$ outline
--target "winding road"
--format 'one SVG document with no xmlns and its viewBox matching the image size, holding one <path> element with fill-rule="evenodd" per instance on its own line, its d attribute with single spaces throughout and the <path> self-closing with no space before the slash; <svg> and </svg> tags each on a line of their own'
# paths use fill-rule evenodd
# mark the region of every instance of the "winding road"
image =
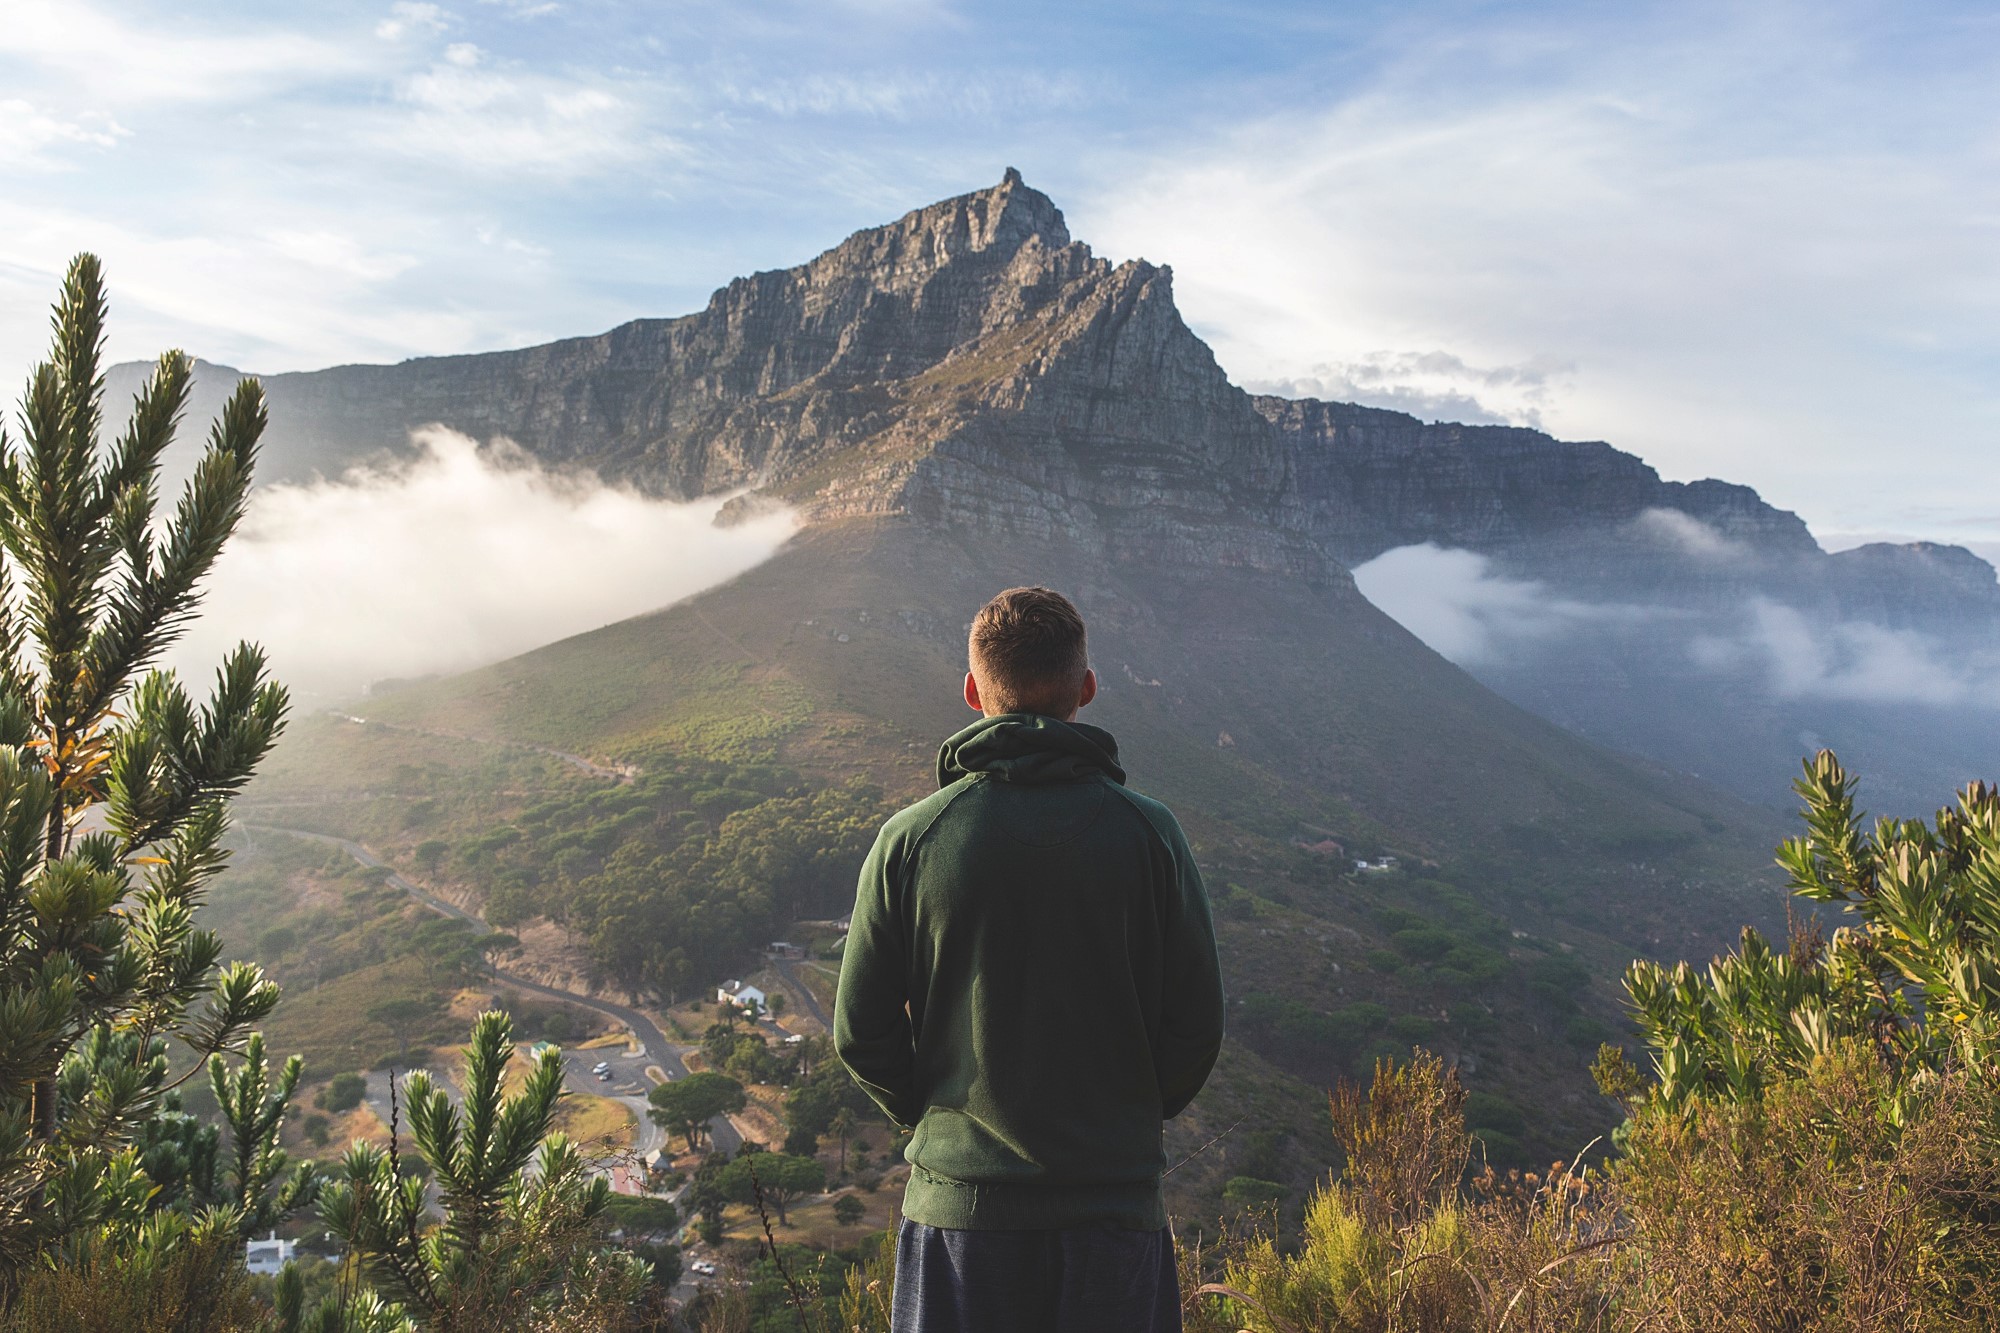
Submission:
<svg viewBox="0 0 2000 1333">
<path fill-rule="evenodd" d="M 497 981 L 516 989 L 597 1011 L 623 1024 L 642 1046 L 637 1055 L 603 1057 L 614 1066 L 614 1081 L 625 1086 L 637 1081 L 637 1091 L 600 1088 L 596 1079 L 572 1062 L 568 1069 L 570 1090 L 595 1095 L 612 1095 L 633 1112 L 637 1125 L 635 1148 L 641 1158 L 665 1144 L 667 1134 L 649 1118 L 644 1068 L 648 1063 L 660 1066 L 670 1080 L 686 1077 L 688 1072 L 681 1058 L 682 1048 L 669 1041 L 648 1016 L 633 1008 L 555 987 L 510 972 L 489 962 L 486 970 Z M 277 826 L 244 824 L 246 831 L 277 834 L 337 847 L 360 864 L 386 871 L 385 883 L 441 915 L 490 930 L 481 917 L 440 898 L 401 875 L 363 844 L 333 835 Z M 717 1116 L 708 1129 L 715 1150 L 734 1155 L 741 1143 L 741 1135 L 725 1116 Z M 370 1074 L 369 1099 L 386 1120 L 388 1090 L 385 1076 L 379 1083 Z"/>
</svg>

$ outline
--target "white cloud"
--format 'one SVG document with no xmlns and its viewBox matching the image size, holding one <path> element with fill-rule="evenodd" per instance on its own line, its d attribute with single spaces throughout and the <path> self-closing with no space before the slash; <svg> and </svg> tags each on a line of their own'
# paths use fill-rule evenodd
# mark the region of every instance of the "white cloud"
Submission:
<svg viewBox="0 0 2000 1333">
<path fill-rule="evenodd" d="M 1720 476 L 1753 484 L 1780 506 L 1846 526 L 1886 526 L 1884 508 L 1955 514 L 2000 485 L 2000 462 L 1985 445 L 2000 432 L 2000 394 L 1987 373 L 2000 320 L 2000 254 L 1990 242 L 2000 197 L 1992 88 L 2000 78 L 2000 52 L 1987 19 L 1834 4 L 1646 6 L 1553 13 L 1496 5 L 1445 20 L 1416 7 L 1370 31 L 1386 56 L 1310 97 L 1276 100 L 1204 139 L 1165 143 L 1152 159 L 1114 165 L 1070 214 L 1075 229 L 1110 253 L 1172 262 L 1183 309 L 1235 376 L 1263 383 L 1313 379 L 1317 367 L 1365 363 L 1378 349 L 1439 349 L 1474 366 L 1571 365 L 1535 409 L 1545 429 L 1636 450 L 1674 477 Z M 1467 388 L 1459 391 L 1497 415 L 1520 420 L 1520 408 Z M 1919 448 L 1937 467 L 1909 469 L 1905 451 Z"/>
<path fill-rule="evenodd" d="M 1767 597 L 1751 596 L 1740 614 L 1701 612 L 1678 606 L 1588 603 L 1562 596 L 1544 583 L 1498 576 L 1483 554 L 1428 544 L 1398 547 L 1352 570 L 1362 594 L 1441 655 L 1467 668 L 1518 667 L 1565 653 L 1569 636 L 1608 629 L 1620 637 L 1616 651 L 1624 661 L 1684 661 L 1698 671 L 1745 680 L 1776 698 L 2000 708 L 2000 657 L 1916 631 L 1857 621 L 1826 621 Z M 1704 525 L 1674 511 L 1656 510 L 1658 529 L 1677 542 L 1692 539 L 1691 553 L 1706 559 L 1736 548 Z"/>
<path fill-rule="evenodd" d="M 1528 364 L 1478 367 L 1451 353 L 1433 351 L 1420 353 L 1373 352 L 1351 362 L 1315 364 L 1306 374 L 1273 380 L 1244 379 L 1243 386 L 1251 392 L 1357 403 L 1406 412 L 1424 419 L 1474 424 L 1511 424 L 1537 427 L 1554 388 L 1573 367 L 1545 360 Z"/>
<path fill-rule="evenodd" d="M 1391 549 L 1351 571 L 1362 594 L 1439 654 L 1462 665 L 1479 665 L 1505 658 L 1527 642 L 1549 637 L 1584 620 L 1624 615 L 1622 608 L 1595 606 L 1554 595 L 1540 582 L 1511 579 L 1492 573 L 1489 557 L 1473 552 L 1426 543 Z"/>
<path fill-rule="evenodd" d="M 611 80 L 551 76 L 493 60 L 474 43 L 452 43 L 437 62 L 398 83 L 399 111 L 379 119 L 373 138 L 384 149 L 484 174 L 578 178 L 670 149 L 672 140 L 654 128 L 653 88 L 623 86 Z"/>
<path fill-rule="evenodd" d="M 1703 634 L 1692 641 L 1689 652 L 1697 665 L 1715 671 L 1750 670 L 1761 674 L 1776 697 L 2000 708 L 2000 662 L 1945 643 L 1931 635 L 1859 621 L 1827 622 L 1768 598 L 1758 597 L 1749 605 L 1746 627 L 1734 636 Z"/>
<path fill-rule="evenodd" d="M 262 489 L 211 578 L 204 614 L 171 658 L 183 672 L 202 675 L 241 637 L 265 644 L 278 677 L 307 694 L 351 694 L 376 679 L 462 670 L 677 601 L 768 559 L 793 530 L 791 515 L 777 511 L 729 528 L 713 526 L 721 501 L 680 504 L 655 500 L 583 475 L 553 475 L 504 442 L 482 449 L 466 436 L 432 427 L 413 436 L 421 451 L 413 461 L 356 470 L 338 481 Z"/>
<path fill-rule="evenodd" d="M 412 32 L 441 32 L 450 25 L 450 17 L 439 5 L 428 3 L 411 3 L 405 0 L 392 6 L 391 16 L 378 23 L 374 31 L 378 38 L 394 41 Z"/>
<path fill-rule="evenodd" d="M 46 148 L 75 145 L 99 149 L 111 149 L 132 133 L 111 117 L 99 114 L 66 119 L 20 98 L 0 98 L 0 164 L 9 165 L 31 164 L 44 166 L 55 165 L 42 153 Z"/>
<path fill-rule="evenodd" d="M 1724 535 L 1712 526 L 1680 510 L 1656 507 L 1644 510 L 1633 522 L 1634 529 L 1641 535 L 1668 546 L 1681 554 L 1709 561 L 1747 558 L 1753 554 L 1749 547 Z"/>
<path fill-rule="evenodd" d="M 366 65 L 342 45 L 290 31 L 230 23 L 205 31 L 177 15 L 167 22 L 147 23 L 125 21 L 111 6 L 89 0 L 8 0 L 5 21 L 0 23 L 0 54 L 30 62 L 40 77 L 57 79 L 83 106 L 125 108 L 182 103 L 247 102 L 298 83 L 356 73 Z"/>
</svg>

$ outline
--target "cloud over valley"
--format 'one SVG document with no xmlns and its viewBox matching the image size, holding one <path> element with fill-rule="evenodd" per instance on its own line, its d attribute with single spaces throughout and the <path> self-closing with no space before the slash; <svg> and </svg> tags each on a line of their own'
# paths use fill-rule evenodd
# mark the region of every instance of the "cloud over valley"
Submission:
<svg viewBox="0 0 2000 1333">
<path fill-rule="evenodd" d="M 1576 673 L 1580 662 L 1600 657 L 1609 671 L 1622 675 L 1632 667 L 1662 676 L 1707 676 L 1727 690 L 1751 690 L 1773 700 L 2000 709 L 2000 653 L 1991 642 L 1958 642 L 1925 630 L 1815 614 L 1771 595 L 1735 593 L 1669 602 L 1640 596 L 1617 600 L 1589 600 L 1565 593 L 1552 582 L 1511 576 L 1486 555 L 1427 543 L 1394 548 L 1354 568 L 1354 580 L 1364 596 L 1443 656 L 1479 674 L 1499 677 L 1547 672 Z M 1740 547 L 1702 523 L 1672 511 L 1650 511 L 1635 525 L 1632 536 L 1664 538 L 1696 562 L 1712 563 L 1740 555 Z"/>
<path fill-rule="evenodd" d="M 462 670 L 668 604 L 733 577 L 769 557 L 793 530 L 791 515 L 775 511 L 726 528 L 714 525 L 721 499 L 682 503 L 657 500 L 586 474 L 553 473 L 504 440 L 483 447 L 462 434 L 434 427 L 415 434 L 413 457 L 357 469 L 338 479 L 262 489 L 211 578 L 204 611 L 168 663 L 202 679 L 239 636 L 263 643 L 279 677 L 305 697 L 352 694 L 376 680 Z"/>
</svg>

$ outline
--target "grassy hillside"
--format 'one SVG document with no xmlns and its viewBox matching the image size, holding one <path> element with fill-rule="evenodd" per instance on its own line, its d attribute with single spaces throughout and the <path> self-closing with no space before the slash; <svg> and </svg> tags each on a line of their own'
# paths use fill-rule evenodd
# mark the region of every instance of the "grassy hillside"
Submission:
<svg viewBox="0 0 2000 1333">
<path fill-rule="evenodd" d="M 1232 1010 L 1232 1049 L 1212 1087 L 1169 1137 L 1184 1152 L 1242 1119 L 1241 1129 L 1174 1178 L 1189 1207 L 1216 1208 L 1231 1177 L 1277 1178 L 1297 1195 L 1318 1164 L 1317 1088 L 1419 1042 L 1459 1060 L 1476 1094 L 1474 1120 L 1499 1158 L 1571 1153 L 1610 1120 L 1583 1072 L 1595 1043 L 1623 1029 L 1612 979 L 1632 955 L 1705 956 L 1776 907 L 1772 818 L 1694 782 L 1591 747 L 1496 698 L 1341 585 L 1321 586 L 1226 570 L 1193 577 L 1097 565 L 1079 551 L 994 548 L 898 522 L 860 522 L 809 529 L 769 563 L 690 602 L 549 646 L 508 662 L 357 705 L 368 724 L 306 718 L 253 793 L 252 805 L 361 838 L 417 873 L 530 916 L 537 905 L 602 952 L 681 949 L 687 977 L 729 975 L 764 933 L 846 891 L 872 818 L 931 787 L 935 743 L 971 718 L 957 698 L 965 622 L 988 594 L 1011 583 L 1044 582 L 1072 591 L 1090 620 L 1103 693 L 1087 717 L 1117 734 L 1133 785 L 1172 802 L 1187 826 L 1217 902 Z M 545 751 L 638 766 L 635 782 L 591 772 Z M 826 828 L 839 854 L 808 865 L 810 830 Z M 1354 857 L 1396 855 L 1397 871 L 1354 874 Z"/>
</svg>

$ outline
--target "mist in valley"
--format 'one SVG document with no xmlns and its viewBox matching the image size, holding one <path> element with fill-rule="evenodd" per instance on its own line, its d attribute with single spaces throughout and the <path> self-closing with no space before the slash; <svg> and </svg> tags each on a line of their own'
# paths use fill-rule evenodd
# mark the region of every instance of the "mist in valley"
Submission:
<svg viewBox="0 0 2000 1333">
<path fill-rule="evenodd" d="M 728 496 L 683 503 L 657 499 L 579 471 L 552 471 L 504 439 L 481 443 L 453 430 L 432 428 L 412 433 L 413 453 L 356 466 L 337 478 L 267 486 L 256 492 L 242 526 L 215 567 L 201 614 L 166 664 L 201 679 L 240 638 L 263 644 L 276 674 L 302 703 L 323 704 L 358 694 L 375 682 L 458 672 L 681 600 L 748 570 L 771 555 L 793 531 L 792 515 L 776 507 L 723 526 L 715 521 Z"/>
</svg>

